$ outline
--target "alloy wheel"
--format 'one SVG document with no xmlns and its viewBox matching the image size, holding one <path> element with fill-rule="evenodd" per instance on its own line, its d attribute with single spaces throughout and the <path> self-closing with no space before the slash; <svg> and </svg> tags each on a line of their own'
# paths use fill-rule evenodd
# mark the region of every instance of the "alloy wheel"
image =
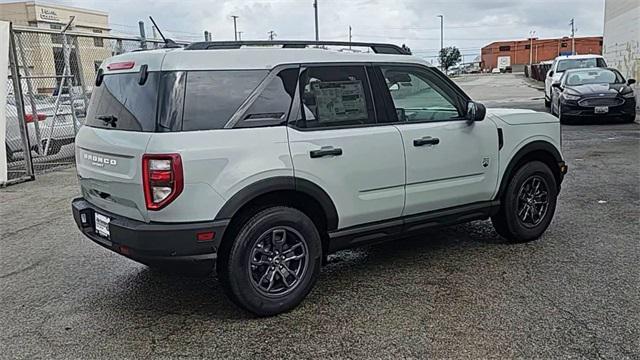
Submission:
<svg viewBox="0 0 640 360">
<path fill-rule="evenodd" d="M 295 289 L 301 282 L 307 270 L 308 264 L 308 249 L 303 237 L 299 232 L 290 227 L 280 226 L 270 229 L 261 235 L 254 244 L 251 253 L 248 266 L 249 273 L 253 286 L 262 294 L 269 297 L 286 295 Z"/>
<path fill-rule="evenodd" d="M 530 177 L 522 184 L 518 193 L 517 203 L 517 215 L 518 219 L 525 227 L 532 228 L 539 225 L 545 217 L 549 206 L 549 193 L 547 185 L 544 179 L 537 175 L 535 175 Z"/>
</svg>

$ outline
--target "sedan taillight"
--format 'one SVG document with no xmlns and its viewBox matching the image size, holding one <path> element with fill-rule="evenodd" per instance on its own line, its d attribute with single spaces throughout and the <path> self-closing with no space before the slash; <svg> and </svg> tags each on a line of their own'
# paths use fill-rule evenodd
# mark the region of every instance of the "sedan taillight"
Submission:
<svg viewBox="0 0 640 360">
<path fill-rule="evenodd" d="M 143 171 L 143 183 L 146 206 L 148 210 L 160 210 L 178 197 L 182 191 L 184 186 L 182 162 L 179 154 L 145 154 L 142 159 Z"/>
</svg>

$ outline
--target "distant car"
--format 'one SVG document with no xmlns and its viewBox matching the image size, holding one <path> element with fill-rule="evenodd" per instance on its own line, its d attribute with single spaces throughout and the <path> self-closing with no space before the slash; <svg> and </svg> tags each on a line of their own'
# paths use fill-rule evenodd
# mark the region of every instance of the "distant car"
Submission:
<svg viewBox="0 0 640 360">
<path fill-rule="evenodd" d="M 38 146 L 35 124 L 36 119 L 38 122 L 43 152 L 49 139 L 51 139 L 46 155 L 52 155 L 57 154 L 63 145 L 73 143 L 75 136 L 72 118 L 69 105 L 60 105 L 58 111 L 58 117 L 53 121 L 55 108 L 53 104 L 36 104 L 36 116 L 34 117 L 29 106 L 25 107 L 25 119 L 29 136 L 31 150 L 37 150 Z M 19 122 L 18 120 L 17 109 L 13 101 L 10 97 L 7 106 L 6 137 L 5 144 L 8 161 L 14 161 L 16 153 L 23 153 L 24 146 L 22 140 Z"/>
<path fill-rule="evenodd" d="M 492 73 L 501 73 L 501 70 L 498 68 L 493 68 L 491 72 Z"/>
<path fill-rule="evenodd" d="M 619 71 L 609 68 L 593 68 L 589 69 L 581 69 L 567 70 L 558 83 L 553 84 L 552 88 L 554 101 L 551 105 L 552 114 L 557 115 L 561 122 L 567 122 L 569 118 L 588 117 L 595 117 L 620 118 L 627 122 L 634 122 L 636 115 L 636 101 L 634 92 L 630 86 L 635 83 L 636 79 L 630 79 L 626 81 Z"/>
<path fill-rule="evenodd" d="M 553 94 L 551 90 L 552 84 L 558 82 L 566 70 L 578 68 L 587 68 L 602 67 L 600 68 L 608 67 L 603 57 L 599 55 L 567 55 L 557 57 L 552 64 L 550 69 L 547 73 L 545 80 L 545 106 L 549 107 L 552 101 L 552 96 Z"/>
</svg>

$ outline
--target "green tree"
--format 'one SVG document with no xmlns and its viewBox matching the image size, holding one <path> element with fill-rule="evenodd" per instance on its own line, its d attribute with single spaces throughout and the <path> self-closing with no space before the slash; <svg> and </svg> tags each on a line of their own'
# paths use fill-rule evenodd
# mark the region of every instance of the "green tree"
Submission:
<svg viewBox="0 0 640 360">
<path fill-rule="evenodd" d="M 461 61 L 461 55 L 459 49 L 454 46 L 448 47 L 441 49 L 439 55 L 439 59 L 440 65 L 444 72 L 446 73 L 449 68 L 455 65 Z"/>
</svg>

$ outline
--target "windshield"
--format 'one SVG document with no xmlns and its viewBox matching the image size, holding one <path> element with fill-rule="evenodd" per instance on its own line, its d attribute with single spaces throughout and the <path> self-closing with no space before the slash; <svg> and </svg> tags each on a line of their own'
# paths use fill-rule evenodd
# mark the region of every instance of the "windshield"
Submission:
<svg viewBox="0 0 640 360">
<path fill-rule="evenodd" d="M 572 71 L 566 75 L 568 76 L 565 84 L 571 86 L 576 86 L 588 84 L 619 84 L 624 83 L 624 80 L 620 74 L 611 70 L 605 69 L 589 69 L 591 70 Z"/>
<path fill-rule="evenodd" d="M 586 58 L 582 59 L 571 59 L 559 60 L 557 68 L 557 72 L 563 72 L 570 69 L 582 68 L 605 67 L 606 65 L 603 59 L 599 58 Z"/>
</svg>

